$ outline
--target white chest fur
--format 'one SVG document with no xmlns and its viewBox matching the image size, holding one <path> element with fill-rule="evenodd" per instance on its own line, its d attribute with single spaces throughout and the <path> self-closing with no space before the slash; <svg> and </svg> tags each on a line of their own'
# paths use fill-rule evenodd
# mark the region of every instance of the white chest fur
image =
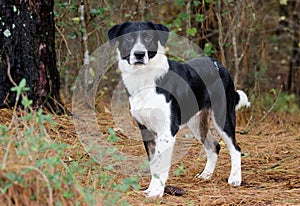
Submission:
<svg viewBox="0 0 300 206">
<path fill-rule="evenodd" d="M 170 115 L 171 117 L 170 103 L 167 103 L 164 95 L 156 93 L 156 87 L 155 83 L 157 79 L 161 78 L 164 74 L 168 72 L 169 67 L 167 59 L 164 54 L 159 53 L 152 59 L 151 59 L 147 65 L 129 65 L 126 60 L 119 60 L 119 67 L 121 71 L 122 77 L 124 84 L 130 95 L 129 101 L 130 103 L 130 110 L 132 115 L 137 121 L 153 131 L 158 135 L 163 132 L 167 129 L 170 130 Z"/>
<path fill-rule="evenodd" d="M 153 131 L 158 135 L 164 132 L 165 130 L 170 128 L 170 103 L 167 103 L 163 94 L 156 93 L 155 89 L 151 88 L 145 88 L 140 91 L 134 95 L 132 95 L 129 99 L 131 109 L 130 110 L 132 115 L 137 121 Z"/>
</svg>

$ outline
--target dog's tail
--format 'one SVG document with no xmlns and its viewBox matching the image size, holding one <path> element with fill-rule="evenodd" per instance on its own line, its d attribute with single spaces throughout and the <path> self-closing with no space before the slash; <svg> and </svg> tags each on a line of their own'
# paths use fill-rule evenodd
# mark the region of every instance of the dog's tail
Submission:
<svg viewBox="0 0 300 206">
<path fill-rule="evenodd" d="M 248 98 L 244 91 L 240 90 L 238 90 L 234 93 L 236 93 L 235 96 L 236 103 L 235 110 L 237 110 L 244 106 L 249 107 L 250 107 L 251 103 L 248 100 Z"/>
</svg>

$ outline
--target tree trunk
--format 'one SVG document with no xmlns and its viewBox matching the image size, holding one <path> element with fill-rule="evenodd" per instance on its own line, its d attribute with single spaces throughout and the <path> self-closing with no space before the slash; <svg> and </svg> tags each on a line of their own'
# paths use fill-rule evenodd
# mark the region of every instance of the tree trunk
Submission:
<svg viewBox="0 0 300 206">
<path fill-rule="evenodd" d="M 300 38 L 299 21 L 300 21 L 298 9 L 300 5 L 299 1 L 289 1 L 286 5 L 281 3 L 279 13 L 281 17 L 285 17 L 280 21 L 280 26 L 286 30 L 279 30 L 278 33 L 279 35 L 285 32 L 289 32 L 289 36 L 291 37 L 291 43 L 292 49 L 289 67 L 287 86 L 287 91 L 295 93 L 297 102 L 300 109 L 300 79 L 299 75 L 300 65 L 300 55 L 299 42 Z"/>
<path fill-rule="evenodd" d="M 9 77 L 17 84 L 24 78 L 26 79 L 26 86 L 31 89 L 27 93 L 28 98 L 32 100 L 34 108 L 38 108 L 45 107 L 56 113 L 60 113 L 64 112 L 62 103 L 59 92 L 60 86 L 59 74 L 56 66 L 55 45 L 55 31 L 53 7 L 54 5 L 54 0 L 0 0 L 0 50 L 1 54 L 0 65 L 0 107 L 11 106 L 16 103 L 16 94 L 10 91 L 10 88 L 14 86 Z"/>
<path fill-rule="evenodd" d="M 298 9 L 300 5 L 299 1 L 295 1 L 293 2 L 289 2 L 292 22 L 291 20 L 291 33 L 293 45 L 292 43 L 292 57 L 290 63 L 290 68 L 288 82 L 288 89 L 293 92 L 294 92 L 296 96 L 296 100 L 298 104 L 299 109 L 300 107 L 300 56 L 300 44 L 299 46 L 300 38 L 300 30 L 299 25 L 300 17 Z"/>
</svg>

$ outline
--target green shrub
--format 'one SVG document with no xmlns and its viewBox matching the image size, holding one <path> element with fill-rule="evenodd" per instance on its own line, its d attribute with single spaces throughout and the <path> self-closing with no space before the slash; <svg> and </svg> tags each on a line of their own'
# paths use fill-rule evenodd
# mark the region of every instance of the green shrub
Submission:
<svg viewBox="0 0 300 206">
<path fill-rule="evenodd" d="M 66 203 L 70 205 L 96 205 L 100 202 L 109 205 L 129 205 L 125 198 L 119 198 L 131 188 L 139 189 L 138 181 L 140 179 L 136 177 L 127 177 L 122 179 L 112 172 L 113 167 L 108 165 L 103 170 L 97 162 L 88 155 L 84 155 L 84 151 L 80 152 L 80 144 L 71 145 L 54 136 L 54 134 L 59 134 L 58 128 L 62 126 L 52 119 L 56 116 L 44 113 L 40 108 L 37 112 L 31 108 L 30 100 L 26 99 L 26 81 L 22 80 L 20 84 L 12 89 L 17 92 L 18 99 L 22 97 L 23 110 L 16 108 L 11 112 L 12 116 L 11 121 L 0 124 L 0 136 L 1 150 L 0 175 L 1 194 L 5 195 L 6 199 L 0 199 L 0 205 L 5 205 L 14 203 L 18 204 L 26 202 L 33 204 L 44 205 L 48 204 L 63 205 Z M 113 130 L 109 129 L 110 135 L 108 139 L 112 142 L 118 141 L 119 139 Z M 70 151 L 76 151 L 71 154 Z"/>
</svg>

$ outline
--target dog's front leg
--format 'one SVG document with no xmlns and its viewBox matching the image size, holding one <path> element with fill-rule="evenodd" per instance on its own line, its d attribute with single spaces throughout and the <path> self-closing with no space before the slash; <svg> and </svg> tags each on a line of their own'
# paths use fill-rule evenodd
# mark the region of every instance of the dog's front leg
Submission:
<svg viewBox="0 0 300 206">
<path fill-rule="evenodd" d="M 145 192 L 146 196 L 151 197 L 162 197 L 164 192 L 165 184 L 167 180 L 169 174 L 169 170 L 170 170 L 173 151 L 174 146 L 175 142 L 175 137 L 174 137 L 170 134 L 165 133 L 157 136 L 154 154 L 151 158 L 150 161 L 151 180 L 150 184 L 148 188 Z"/>
</svg>

